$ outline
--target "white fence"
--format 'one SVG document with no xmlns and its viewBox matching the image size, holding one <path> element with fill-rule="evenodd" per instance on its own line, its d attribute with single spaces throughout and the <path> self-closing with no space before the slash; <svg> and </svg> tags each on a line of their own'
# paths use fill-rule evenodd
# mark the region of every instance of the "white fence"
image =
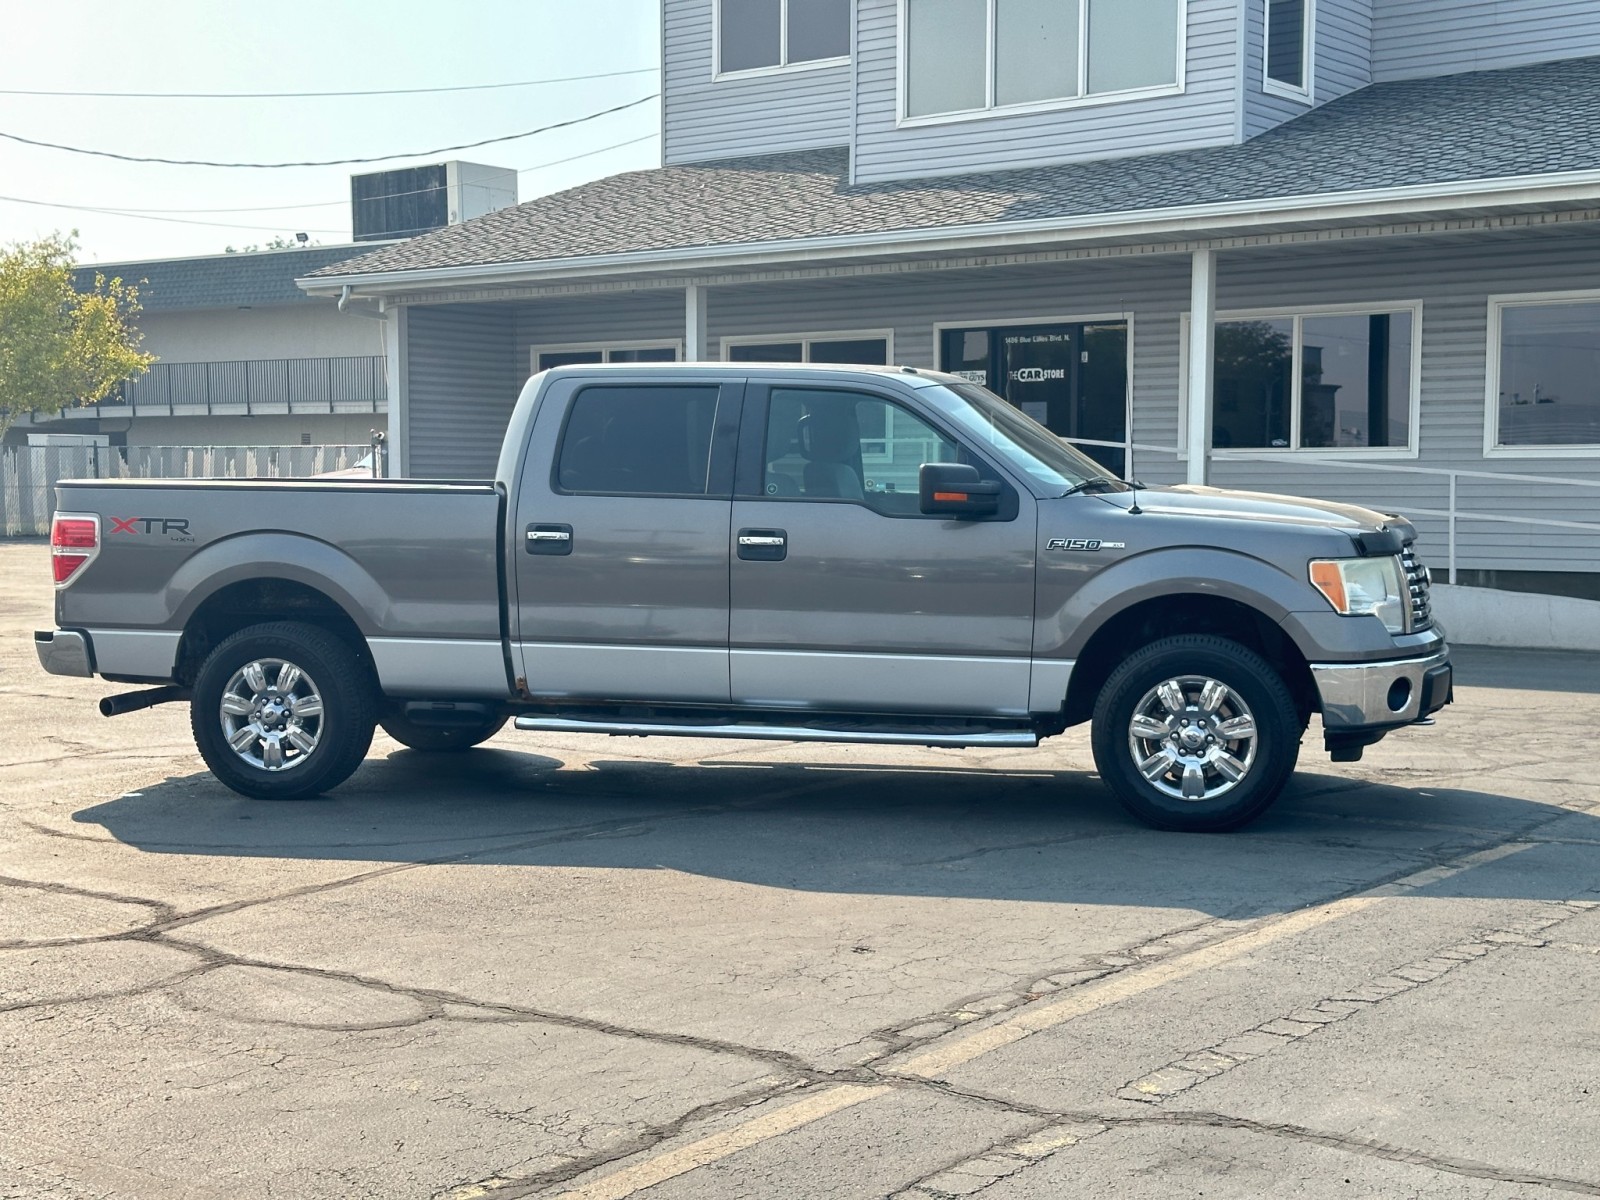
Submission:
<svg viewBox="0 0 1600 1200">
<path fill-rule="evenodd" d="M 296 478 L 352 469 L 372 450 L 365 444 L 354 445 L 183 447 L 106 447 L 102 446 L 26 447 L 0 451 L 0 499 L 4 499 L 0 532 L 7 536 L 47 536 L 53 511 L 53 488 L 58 480 L 84 478 Z"/>
</svg>

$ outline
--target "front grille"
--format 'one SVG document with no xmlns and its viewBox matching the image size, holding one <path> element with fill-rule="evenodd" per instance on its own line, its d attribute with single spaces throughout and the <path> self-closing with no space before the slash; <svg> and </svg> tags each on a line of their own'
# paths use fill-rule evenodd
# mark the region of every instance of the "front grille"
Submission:
<svg viewBox="0 0 1600 1200">
<path fill-rule="evenodd" d="M 1414 549 L 1414 543 L 1408 542 L 1403 545 L 1401 560 L 1410 595 L 1410 627 L 1413 632 L 1429 629 L 1433 623 L 1430 594 L 1430 571 L 1419 560 Z"/>
</svg>

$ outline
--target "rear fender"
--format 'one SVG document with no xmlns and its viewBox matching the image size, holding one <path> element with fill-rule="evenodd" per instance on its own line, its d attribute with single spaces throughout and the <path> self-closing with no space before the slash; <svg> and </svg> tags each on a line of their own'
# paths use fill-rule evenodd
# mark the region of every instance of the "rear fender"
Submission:
<svg viewBox="0 0 1600 1200">
<path fill-rule="evenodd" d="M 245 533 L 210 544 L 187 560 L 173 576 L 165 593 L 171 616 L 167 627 L 182 630 L 205 600 L 231 584 L 254 579 L 280 579 L 299 583 L 325 594 L 347 614 L 364 636 L 382 633 L 390 608 L 390 596 L 352 556 L 327 542 L 305 536 L 276 532 Z"/>
</svg>

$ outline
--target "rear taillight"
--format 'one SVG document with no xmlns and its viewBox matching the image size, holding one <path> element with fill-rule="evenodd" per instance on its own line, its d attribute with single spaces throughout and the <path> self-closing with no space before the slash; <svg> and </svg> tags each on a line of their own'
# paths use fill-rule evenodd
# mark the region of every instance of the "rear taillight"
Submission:
<svg viewBox="0 0 1600 1200">
<path fill-rule="evenodd" d="M 90 562 L 98 555 L 100 547 L 100 521 L 97 515 L 57 514 L 53 519 L 51 533 L 52 566 L 55 585 L 59 588 L 67 585 Z"/>
</svg>

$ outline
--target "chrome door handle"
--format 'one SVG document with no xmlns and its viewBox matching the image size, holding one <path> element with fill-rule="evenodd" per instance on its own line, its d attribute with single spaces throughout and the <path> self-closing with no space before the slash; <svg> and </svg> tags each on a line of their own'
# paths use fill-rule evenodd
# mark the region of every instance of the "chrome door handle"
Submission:
<svg viewBox="0 0 1600 1200">
<path fill-rule="evenodd" d="M 572 554 L 573 540 L 573 533 L 571 525 L 550 523 L 548 524 L 532 524 L 527 527 L 525 537 L 526 550 L 529 554 L 563 556 Z"/>
<path fill-rule="evenodd" d="M 736 556 L 743 560 L 772 562 L 783 561 L 787 554 L 787 535 L 785 530 L 777 529 L 746 528 L 738 530 L 736 536 Z"/>
</svg>

